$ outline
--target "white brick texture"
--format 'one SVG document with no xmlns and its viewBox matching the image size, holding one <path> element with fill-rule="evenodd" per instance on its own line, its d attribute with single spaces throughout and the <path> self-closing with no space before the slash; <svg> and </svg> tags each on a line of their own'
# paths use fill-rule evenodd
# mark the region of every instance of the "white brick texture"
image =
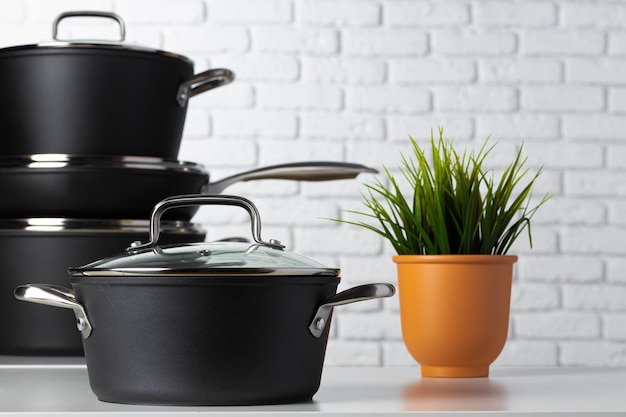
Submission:
<svg viewBox="0 0 626 417">
<path fill-rule="evenodd" d="M 558 83 L 562 80 L 563 67 L 562 63 L 556 59 L 544 58 L 535 59 L 531 58 L 518 59 L 520 58 L 508 59 L 494 58 L 496 59 L 483 59 L 478 62 L 480 78 L 486 82 L 503 83 L 530 83 L 537 84 Z"/>
<path fill-rule="evenodd" d="M 566 112 L 589 111 L 601 111 L 604 107 L 605 101 L 604 92 L 601 87 L 577 86 L 556 87 L 540 86 L 527 86 L 522 90 L 520 99 L 521 103 L 521 108 L 533 111 L 543 111 L 548 112 L 553 111 Z"/>
<path fill-rule="evenodd" d="M 285 23 L 293 21 L 293 6 L 291 2 L 287 0 L 271 0 L 265 1 L 260 4 L 252 0 L 234 0 L 229 2 L 217 1 L 211 1 L 210 4 L 209 22 L 224 23 L 265 23 L 269 24 L 276 23 Z"/>
<path fill-rule="evenodd" d="M 362 58 L 354 58 L 340 59 L 336 57 L 304 57 L 301 59 L 302 65 L 302 80 L 320 83 L 339 84 L 343 85 L 350 84 L 380 84 L 385 82 L 387 70 L 385 62 L 381 60 Z"/>
<path fill-rule="evenodd" d="M 130 23 L 140 23 L 153 24 L 157 23 L 192 24 L 197 24 L 206 21 L 206 6 L 202 0 L 177 0 L 177 4 L 175 8 L 171 8 L 171 2 L 164 0 L 134 0 L 132 1 L 119 1 L 115 3 L 115 11 Z"/>
<path fill-rule="evenodd" d="M 554 196 L 537 214 L 532 225 L 533 249 L 524 234 L 511 250 L 519 255 L 512 294 L 509 339 L 496 365 L 578 366 L 626 366 L 626 1 L 558 0 L 532 1 L 504 0 L 180 0 L 15 0 L 0 2 L 0 48 L 49 40 L 53 19 L 62 11 L 81 9 L 115 11 L 127 21 L 127 40 L 188 56 L 194 60 L 196 73 L 211 67 L 231 68 L 238 78 L 231 84 L 191 98 L 179 158 L 207 165 L 213 180 L 259 166 L 299 161 L 348 161 L 397 171 L 401 153 L 409 152 L 409 134 L 423 144 L 438 126 L 462 146 L 481 144 L 484 137 L 491 136 L 494 169 L 502 169 L 523 143 L 531 173 L 544 167 L 534 193 L 536 199 L 549 192 Z M 264 235 L 283 241 L 292 250 L 343 270 L 341 288 L 372 282 L 397 282 L 392 247 L 371 232 L 327 219 L 347 216 L 342 210 L 362 209 L 360 193 L 376 176 L 369 174 L 350 180 L 326 182 L 260 181 L 236 184 L 227 193 L 246 195 L 258 203 L 264 219 Z M 379 366 L 416 366 L 401 341 L 397 298 L 351 305 L 336 309 L 326 359 L 328 365 Z M 194 220 L 206 226 L 210 239 L 250 233 L 247 216 L 236 209 L 202 208 Z M 64 30 L 78 34 L 80 22 L 65 21 Z"/>
<path fill-rule="evenodd" d="M 470 19 L 470 7 L 465 3 L 453 1 L 437 2 L 418 2 L 411 0 L 402 0 L 400 1 L 391 1 L 383 3 L 386 19 L 385 24 L 391 26 L 429 27 L 444 26 L 464 25 L 468 23 Z"/>
<path fill-rule="evenodd" d="M 434 53 L 446 55 L 478 56 L 483 55 L 488 56 L 513 54 L 517 48 L 517 38 L 515 34 L 504 30 L 482 29 L 475 29 L 470 29 L 437 30 L 432 32 L 432 48 Z"/>
<path fill-rule="evenodd" d="M 557 313 L 518 313 L 514 319 L 514 334 L 521 338 L 556 339 L 590 339 L 599 338 L 601 326 L 600 317 L 583 313 L 559 312 Z"/>
<path fill-rule="evenodd" d="M 459 111 L 464 112 L 468 111 L 501 112 L 507 112 L 515 110 L 518 105 L 518 100 L 517 93 L 513 88 L 506 86 L 474 86 L 468 87 L 465 86 L 461 87 L 433 87 L 434 109 L 441 111 Z"/>
<path fill-rule="evenodd" d="M 379 28 L 372 29 L 347 29 L 342 32 L 342 44 L 343 52 L 348 55 L 363 56 L 370 56 L 375 57 L 380 55 L 387 56 L 405 56 L 409 57 L 417 55 L 422 55 L 426 53 L 428 49 L 428 40 L 427 36 L 423 31 L 410 29 L 400 29 L 390 30 Z"/>
<path fill-rule="evenodd" d="M 517 26 L 525 27 L 542 26 L 553 26 L 557 21 L 557 9 L 555 5 L 551 3 L 542 3 L 538 2 L 526 3 L 521 3 L 501 2 L 492 0 L 483 2 L 476 4 L 474 10 L 476 22 L 481 25 L 488 26 L 502 26 L 506 27 Z"/>
<path fill-rule="evenodd" d="M 476 77 L 475 63 L 469 60 L 455 60 L 455 59 L 436 61 L 429 59 L 405 59 L 401 60 L 395 59 L 389 60 L 390 73 L 389 77 L 390 81 L 400 83 L 467 83 L 473 81 Z"/>
<path fill-rule="evenodd" d="M 607 28 L 621 28 L 623 23 L 623 19 L 626 18 L 626 6 L 622 4 L 604 3 L 600 3 L 596 4 L 592 2 L 572 3 L 566 2 L 560 5 L 563 24 L 568 27 L 579 28 L 584 27 Z"/>
<path fill-rule="evenodd" d="M 552 56 L 556 54 L 561 54 L 564 56 L 592 56 L 601 54 L 605 48 L 604 37 L 602 34 L 594 31 L 584 30 L 575 31 L 568 30 L 542 29 L 540 30 L 532 30 L 522 33 L 520 41 L 520 47 L 521 51 L 524 55 L 539 56 Z"/>
<path fill-rule="evenodd" d="M 381 21 L 381 6 L 375 2 L 347 1 L 339 3 L 332 1 L 307 0 L 300 2 L 298 10 L 298 20 L 304 23 L 313 25 L 356 26 L 370 26 L 379 25 Z"/>
</svg>

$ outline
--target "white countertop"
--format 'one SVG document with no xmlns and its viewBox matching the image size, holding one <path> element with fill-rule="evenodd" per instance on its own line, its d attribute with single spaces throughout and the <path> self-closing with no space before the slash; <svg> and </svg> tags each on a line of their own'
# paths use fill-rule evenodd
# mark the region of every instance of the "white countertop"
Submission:
<svg viewBox="0 0 626 417">
<path fill-rule="evenodd" d="M 106 416 L 121 415 L 134 417 L 165 416 L 252 416 L 256 415 L 303 416 L 319 415 L 344 417 L 370 415 L 399 416 L 409 414 L 445 416 L 479 415 L 498 416 L 521 414 L 531 414 L 545 416 L 562 416 L 576 413 L 576 417 L 604 415 L 626 416 L 626 368 L 519 368 L 493 367 L 489 378 L 465 379 L 421 378 L 417 367 L 324 367 L 321 386 L 312 402 L 274 406 L 232 407 L 168 407 L 124 405 L 99 402 L 89 388 L 86 368 L 82 358 L 32 358 L 0 356 L 0 416 L 15 416 L 26 417 L 59 415 L 86 416 Z"/>
</svg>

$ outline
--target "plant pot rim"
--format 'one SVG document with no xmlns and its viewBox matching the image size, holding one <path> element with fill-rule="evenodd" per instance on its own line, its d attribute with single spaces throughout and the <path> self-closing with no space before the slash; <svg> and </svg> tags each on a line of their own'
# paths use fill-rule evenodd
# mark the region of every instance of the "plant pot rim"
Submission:
<svg viewBox="0 0 626 417">
<path fill-rule="evenodd" d="M 473 264 L 482 263 L 503 264 L 501 263 L 510 264 L 515 263 L 518 259 L 518 255 L 475 255 L 454 254 L 450 255 L 396 255 L 391 258 L 397 264 L 406 263 L 428 263 L 439 264 L 443 263 L 458 264 Z"/>
</svg>

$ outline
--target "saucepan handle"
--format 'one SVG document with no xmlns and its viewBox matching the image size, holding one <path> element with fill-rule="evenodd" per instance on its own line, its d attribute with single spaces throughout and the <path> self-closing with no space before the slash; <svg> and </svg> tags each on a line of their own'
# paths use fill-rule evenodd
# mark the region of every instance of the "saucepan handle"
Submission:
<svg viewBox="0 0 626 417">
<path fill-rule="evenodd" d="M 379 298 L 392 297 L 395 293 L 395 286 L 385 283 L 376 283 L 357 286 L 341 292 L 328 299 L 322 304 L 318 308 L 314 317 L 309 326 L 310 332 L 317 338 L 321 337 L 334 307 L 355 302 Z"/>
<path fill-rule="evenodd" d="M 67 288 L 59 286 L 47 284 L 28 284 L 17 287 L 14 292 L 15 297 L 19 300 L 58 307 L 72 309 L 76 317 L 78 330 L 80 331 L 84 339 L 88 338 L 92 332 L 93 328 L 89 320 L 85 309 L 81 304 L 77 302 L 73 291 Z"/>
<path fill-rule="evenodd" d="M 235 74 L 229 69 L 218 68 L 216 69 L 211 69 L 195 75 L 189 80 L 182 83 L 179 87 L 177 94 L 177 101 L 180 107 L 185 107 L 190 98 L 196 95 L 215 88 L 231 83 L 235 79 Z"/>
</svg>

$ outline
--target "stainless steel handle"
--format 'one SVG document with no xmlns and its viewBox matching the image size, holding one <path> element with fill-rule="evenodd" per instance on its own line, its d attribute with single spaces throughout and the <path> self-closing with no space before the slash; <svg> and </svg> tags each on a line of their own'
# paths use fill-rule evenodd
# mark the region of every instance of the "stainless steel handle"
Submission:
<svg viewBox="0 0 626 417">
<path fill-rule="evenodd" d="M 55 19 L 53 23 L 53 27 L 52 36 L 55 41 L 61 41 L 58 37 L 58 27 L 60 22 L 64 19 L 70 17 L 99 17 L 111 19 L 117 22 L 119 26 L 120 30 L 120 39 L 116 40 L 121 42 L 125 40 L 125 24 L 122 18 L 118 15 L 112 12 L 92 11 L 69 11 L 61 14 Z"/>
<path fill-rule="evenodd" d="M 206 205 L 229 205 L 238 206 L 243 208 L 250 214 L 252 236 L 255 242 L 262 245 L 277 249 L 283 249 L 284 247 L 281 242 L 273 239 L 267 242 L 261 239 L 261 224 L 260 215 L 255 205 L 249 200 L 242 197 L 225 195 L 215 196 L 193 194 L 168 197 L 156 204 L 152 211 L 150 221 L 150 241 L 146 243 L 134 242 L 125 251 L 132 253 L 146 249 L 153 249 L 157 247 L 160 231 L 160 223 L 163 213 L 169 209 L 189 206 Z"/>
<path fill-rule="evenodd" d="M 327 324 L 333 309 L 333 307 L 351 303 L 379 298 L 390 297 L 395 294 L 395 288 L 393 285 L 384 283 L 377 283 L 375 284 L 368 284 L 354 287 L 336 294 L 319 306 L 314 317 L 309 326 L 309 330 L 315 337 L 320 338 Z"/>
<path fill-rule="evenodd" d="M 181 84 L 178 90 L 176 99 L 180 107 L 185 107 L 190 98 L 203 92 L 231 83 L 234 79 L 235 75 L 231 70 L 220 68 L 216 69 L 211 69 L 196 75 L 191 79 Z"/>
<path fill-rule="evenodd" d="M 78 303 L 72 290 L 59 286 L 47 284 L 27 284 L 16 288 L 14 292 L 15 297 L 20 300 L 35 303 L 71 309 L 73 310 L 76 317 L 77 328 L 81 333 L 83 338 L 86 339 L 91 335 L 93 328 L 88 318 L 86 311 L 82 305 Z"/>
<path fill-rule="evenodd" d="M 322 181 L 346 179 L 351 179 L 356 177 L 362 173 L 377 173 L 378 171 L 360 164 L 343 162 L 327 161 L 313 161 L 309 162 L 302 162 L 282 164 L 264 167 L 240 173 L 209 184 L 206 194 L 219 194 L 226 188 L 235 183 L 244 181 L 257 180 L 274 179 L 304 181 Z"/>
</svg>

